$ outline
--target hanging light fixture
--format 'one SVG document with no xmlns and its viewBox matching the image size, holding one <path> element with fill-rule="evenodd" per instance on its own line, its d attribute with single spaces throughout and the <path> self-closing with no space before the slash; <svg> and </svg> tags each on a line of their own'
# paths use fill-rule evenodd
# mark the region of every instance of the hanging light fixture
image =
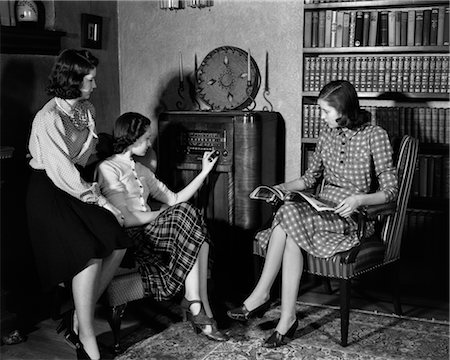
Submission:
<svg viewBox="0 0 450 360">
<path fill-rule="evenodd" d="M 199 9 L 207 7 L 211 7 L 215 4 L 213 0 L 160 0 L 160 8 L 166 10 L 176 10 L 185 9 L 186 7 L 197 8 Z"/>
</svg>

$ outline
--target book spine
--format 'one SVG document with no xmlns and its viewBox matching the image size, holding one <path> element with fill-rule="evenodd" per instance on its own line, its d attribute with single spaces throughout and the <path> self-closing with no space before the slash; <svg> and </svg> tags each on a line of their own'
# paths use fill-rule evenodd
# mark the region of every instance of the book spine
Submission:
<svg viewBox="0 0 450 360">
<path fill-rule="evenodd" d="M 311 72 L 311 58 L 309 57 L 305 57 L 304 66 L 303 86 L 303 91 L 312 91 L 310 87 L 311 85 L 311 80 L 310 76 Z"/>
<path fill-rule="evenodd" d="M 332 18 L 332 10 L 325 10 L 325 35 L 324 46 L 328 48 L 331 47 L 331 38 Z"/>
<path fill-rule="evenodd" d="M 385 79 L 386 61 L 386 57 L 383 56 L 379 58 L 379 60 L 378 79 L 377 84 L 378 82 L 378 91 L 384 91 L 385 87 Z"/>
<path fill-rule="evenodd" d="M 362 46 L 363 36 L 364 17 L 362 16 L 364 15 L 362 11 L 357 11 L 356 14 L 355 30 L 354 45 L 355 47 Z"/>
<path fill-rule="evenodd" d="M 314 48 L 319 46 L 318 36 L 319 22 L 319 15 L 318 11 L 313 11 L 312 14 L 312 35 L 311 46 Z"/>
<path fill-rule="evenodd" d="M 381 46 L 388 46 L 388 11 L 381 11 L 380 15 L 380 19 L 379 38 L 380 39 L 379 44 Z"/>
<path fill-rule="evenodd" d="M 368 46 L 376 46 L 376 42 L 378 23 L 378 11 L 371 11 L 370 14 L 369 30 L 368 41 Z"/>
<path fill-rule="evenodd" d="M 398 58 L 398 69 L 397 82 L 396 91 L 398 92 L 402 92 L 403 90 L 403 83 L 404 65 L 404 57 L 400 56 Z"/>
<path fill-rule="evenodd" d="M 350 27 L 350 13 L 348 12 L 344 12 L 343 15 L 343 20 L 342 39 L 342 46 L 345 47 L 349 47 L 349 43 Z"/>
<path fill-rule="evenodd" d="M 438 108 L 434 107 L 432 108 L 431 109 L 431 143 L 435 143 L 435 144 L 439 143 L 439 117 Z"/>
<path fill-rule="evenodd" d="M 418 110 L 418 118 L 419 130 L 418 137 L 421 142 L 427 142 L 426 139 L 426 125 L 425 112 L 425 108 L 423 107 L 419 107 Z"/>
<path fill-rule="evenodd" d="M 389 55 L 388 57 L 387 55 L 385 63 L 384 83 L 385 84 L 384 91 L 390 91 L 391 89 L 391 78 L 392 72 L 391 74 L 392 68 L 392 59 Z"/>
<path fill-rule="evenodd" d="M 425 135 L 424 142 L 427 143 L 432 143 L 432 112 L 430 107 L 426 107 L 424 108 L 425 110 Z"/>
<path fill-rule="evenodd" d="M 331 16 L 331 33 L 330 46 L 332 47 L 336 47 L 337 39 L 337 11 L 334 11 L 333 9 Z"/>
<path fill-rule="evenodd" d="M 388 14 L 388 46 L 395 46 L 396 32 L 396 21 L 395 12 L 393 11 L 389 11 Z"/>
<path fill-rule="evenodd" d="M 370 17 L 370 12 L 366 12 L 363 12 L 363 29 L 362 42 L 362 46 L 368 46 L 369 36 Z"/>
<path fill-rule="evenodd" d="M 425 56 L 423 57 L 422 58 L 422 68 L 421 75 L 422 73 L 421 79 L 420 90 L 419 92 L 423 93 L 427 93 L 428 91 L 429 80 L 430 72 L 430 58 L 429 56 Z"/>
<path fill-rule="evenodd" d="M 400 30 L 400 46 L 407 46 L 407 41 L 408 27 L 407 29 L 408 23 L 408 12 L 406 11 L 402 11 L 401 14 L 401 18 L 400 23 L 401 21 Z"/>
<path fill-rule="evenodd" d="M 432 196 L 435 197 L 442 197 L 442 164 L 443 156 L 441 155 L 433 155 L 434 169 L 434 176 L 433 189 Z"/>
<path fill-rule="evenodd" d="M 444 25 L 445 11 L 445 7 L 442 6 L 438 8 L 438 19 L 437 38 L 437 44 L 435 45 L 443 45 L 444 43 Z"/>
<path fill-rule="evenodd" d="M 440 82 L 440 93 L 448 93 L 449 91 L 448 83 L 449 79 L 449 56 L 443 56 L 442 59 L 441 79 Z"/>
<path fill-rule="evenodd" d="M 304 48 L 308 48 L 312 47 L 312 12 L 310 11 L 305 11 L 304 14 Z"/>
<path fill-rule="evenodd" d="M 449 45 L 449 30 L 450 12 L 450 7 L 446 7 L 445 9 L 444 20 L 443 40 L 443 45 Z"/>
<path fill-rule="evenodd" d="M 303 120 L 302 124 L 303 124 L 302 134 L 303 138 L 308 138 L 309 136 L 309 120 L 311 115 L 310 114 L 310 105 L 308 104 L 304 104 L 303 107 Z"/>
<path fill-rule="evenodd" d="M 424 92 L 433 93 L 435 90 L 435 85 L 436 65 L 436 58 L 433 56 L 432 55 L 429 59 L 429 70 L 428 85 L 428 89 Z"/>
<path fill-rule="evenodd" d="M 417 58 L 416 65 L 414 83 L 414 92 L 416 93 L 420 93 L 421 89 L 422 70 L 423 66 L 423 57 L 419 56 Z"/>
<path fill-rule="evenodd" d="M 324 47 L 325 45 L 325 26 L 326 18 L 325 11 L 319 11 L 318 33 L 318 47 Z"/>
<path fill-rule="evenodd" d="M 420 155 L 419 158 L 419 172 L 420 176 L 419 181 L 419 196 L 422 197 L 426 197 L 427 195 L 427 178 L 428 160 L 428 156 L 424 155 Z"/>
<path fill-rule="evenodd" d="M 422 45 L 425 46 L 429 46 L 430 44 L 430 39 L 431 19 L 431 9 L 425 9 L 427 10 L 423 10 L 423 24 L 422 41 Z"/>
<path fill-rule="evenodd" d="M 397 84 L 399 72 L 398 64 L 399 64 L 397 56 L 393 56 L 391 60 L 392 60 L 391 69 L 391 74 L 389 86 L 389 91 L 393 91 L 393 92 L 397 90 Z"/>
<path fill-rule="evenodd" d="M 434 7 L 431 11 L 431 23 L 430 28 L 429 43 L 432 47 L 437 45 L 437 39 L 438 23 L 439 9 Z"/>
<path fill-rule="evenodd" d="M 414 39 L 415 31 L 415 10 L 408 10 L 408 15 L 407 34 L 407 46 L 414 46 L 415 42 L 415 37 Z"/>
<path fill-rule="evenodd" d="M 400 46 L 401 44 L 401 11 L 395 11 L 395 46 Z"/>
<path fill-rule="evenodd" d="M 415 28 L 415 32 L 414 39 L 415 37 L 414 44 L 416 46 L 421 46 L 423 43 L 423 29 L 424 15 L 424 11 L 422 10 L 416 10 Z"/>
<path fill-rule="evenodd" d="M 356 11 L 353 10 L 351 11 L 350 12 L 349 34 L 349 47 L 353 47 L 355 44 L 355 36 L 356 18 Z"/>
<path fill-rule="evenodd" d="M 341 48 L 343 45 L 343 30 L 344 14 L 342 11 L 338 11 L 337 13 L 337 17 L 336 36 L 336 47 Z"/>
</svg>

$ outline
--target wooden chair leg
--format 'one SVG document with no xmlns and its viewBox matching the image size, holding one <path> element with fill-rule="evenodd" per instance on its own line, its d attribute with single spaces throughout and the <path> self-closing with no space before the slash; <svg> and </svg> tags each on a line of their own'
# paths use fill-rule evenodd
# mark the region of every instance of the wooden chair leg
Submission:
<svg viewBox="0 0 450 360">
<path fill-rule="evenodd" d="M 340 304 L 341 326 L 341 345 L 345 348 L 348 344 L 348 337 L 349 319 L 350 303 L 351 281 L 350 279 L 340 279 Z"/>
<path fill-rule="evenodd" d="M 111 312 L 110 325 L 112 330 L 113 336 L 114 345 L 113 346 L 113 350 L 115 354 L 119 354 L 123 351 L 122 350 L 120 346 L 120 335 L 121 321 L 127 304 L 126 303 L 118 306 L 115 306 L 111 308 Z"/>
<path fill-rule="evenodd" d="M 392 270 L 391 283 L 393 300 L 394 310 L 395 314 L 400 316 L 403 314 L 402 312 L 400 296 L 400 264 L 398 261 L 393 264 L 392 265 Z"/>
</svg>

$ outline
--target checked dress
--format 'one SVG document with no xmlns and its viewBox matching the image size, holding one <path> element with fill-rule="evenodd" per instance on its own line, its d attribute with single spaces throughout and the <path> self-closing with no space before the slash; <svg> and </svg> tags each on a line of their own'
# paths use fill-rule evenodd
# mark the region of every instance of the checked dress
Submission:
<svg viewBox="0 0 450 360">
<path fill-rule="evenodd" d="M 357 129 L 339 128 L 332 129 L 328 127 L 321 132 L 316 149 L 312 157 L 309 167 L 302 178 L 307 188 L 311 188 L 315 186 L 319 178 L 323 176 L 325 185 L 319 194 L 319 198 L 337 204 L 347 197 L 352 195 L 369 193 L 373 187 L 372 180 L 374 174 L 377 181 L 377 189 L 384 192 L 386 197 L 386 203 L 396 199 L 398 191 L 396 171 L 394 166 L 392 157 L 393 151 L 386 131 L 378 126 L 367 124 Z M 287 202 L 278 209 L 273 219 L 271 227 L 257 233 L 256 238 L 263 249 L 267 248 L 273 228 L 279 225 L 297 243 L 299 247 L 316 257 L 328 258 L 339 252 L 348 250 L 359 243 L 357 235 L 357 223 L 351 218 L 346 219 L 330 211 L 317 212 L 308 203 Z M 374 222 L 367 222 L 366 235 L 370 235 L 374 230 Z"/>
</svg>

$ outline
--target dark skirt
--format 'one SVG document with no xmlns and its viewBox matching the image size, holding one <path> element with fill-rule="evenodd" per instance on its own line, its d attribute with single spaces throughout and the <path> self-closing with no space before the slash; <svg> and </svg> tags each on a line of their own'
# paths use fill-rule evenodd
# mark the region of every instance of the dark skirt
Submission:
<svg viewBox="0 0 450 360">
<path fill-rule="evenodd" d="M 126 233 L 135 241 L 134 256 L 143 280 L 145 292 L 159 301 L 170 299 L 180 291 L 184 285 L 184 281 L 194 265 L 201 247 L 204 242 L 210 243 L 209 234 L 202 215 L 197 209 L 188 203 L 180 203 L 165 210 L 153 221 L 146 226 L 129 228 Z"/>
<path fill-rule="evenodd" d="M 33 170 L 30 179 L 27 195 L 27 214 L 30 236 L 42 288 L 48 290 L 62 282 L 70 280 L 85 267 L 90 259 L 102 259 L 108 257 L 114 249 L 122 249 L 131 246 L 132 242 L 111 212 L 94 204 L 89 204 L 77 199 L 55 186 L 43 170 Z"/>
</svg>

